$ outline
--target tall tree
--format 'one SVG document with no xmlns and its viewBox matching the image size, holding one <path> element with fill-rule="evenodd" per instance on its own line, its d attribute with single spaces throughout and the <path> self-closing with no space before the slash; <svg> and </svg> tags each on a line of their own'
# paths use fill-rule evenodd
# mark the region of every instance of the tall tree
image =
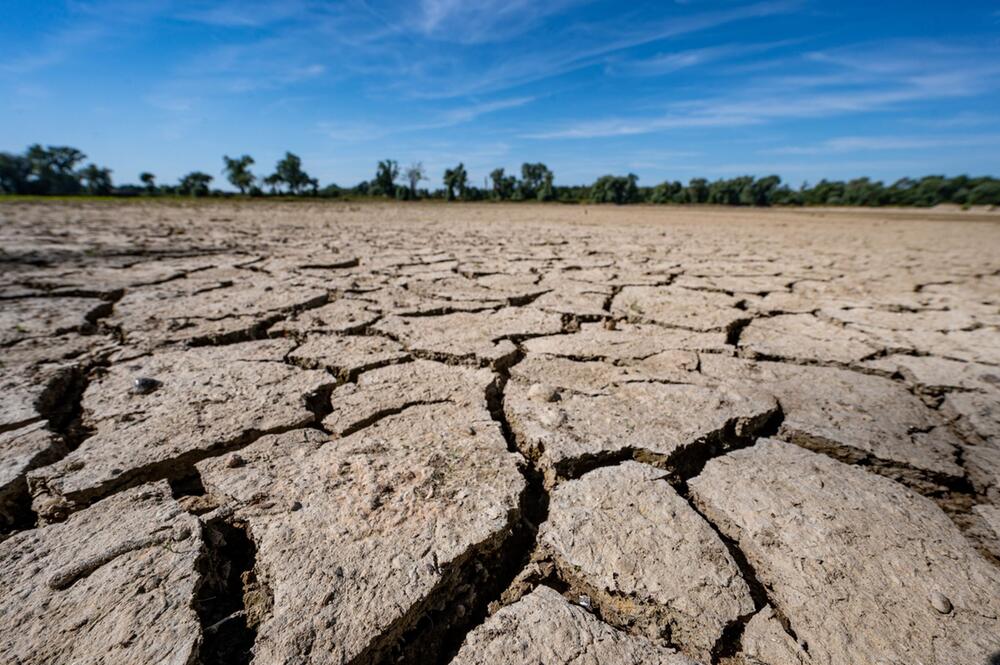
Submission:
<svg viewBox="0 0 1000 665">
<path fill-rule="evenodd" d="M 417 187 L 420 181 L 427 180 L 426 172 L 423 166 L 422 162 L 416 162 L 407 167 L 405 173 L 405 177 L 409 184 L 411 198 L 417 198 Z"/>
<path fill-rule="evenodd" d="M 446 169 L 444 173 L 444 183 L 446 191 L 446 200 L 450 201 L 456 198 L 464 199 L 466 196 L 466 192 L 468 184 L 468 178 L 466 170 L 463 163 L 459 163 L 459 165 L 453 169 Z"/>
<path fill-rule="evenodd" d="M 504 168 L 496 168 L 490 174 L 490 179 L 492 182 L 491 196 L 496 200 L 508 200 L 512 198 L 518 181 L 514 175 L 506 176 Z"/>
<path fill-rule="evenodd" d="M 520 186 L 522 199 L 534 199 L 539 197 L 539 193 L 548 180 L 551 189 L 552 174 L 545 164 L 541 163 L 523 163 L 521 169 L 522 176 Z"/>
<path fill-rule="evenodd" d="M 111 170 L 107 168 L 102 168 L 92 163 L 80 171 L 80 176 L 85 185 L 85 191 L 91 195 L 107 195 L 111 194 L 113 186 L 111 176 Z"/>
<path fill-rule="evenodd" d="M 45 148 L 38 144 L 32 144 L 26 151 L 25 155 L 30 167 L 29 182 L 32 193 L 47 194 L 75 194 L 81 190 L 80 177 L 75 171 L 76 166 L 86 158 L 85 154 L 75 148 L 64 146 L 49 146 Z"/>
<path fill-rule="evenodd" d="M 376 188 L 384 197 L 395 197 L 395 181 L 398 177 L 399 173 L 398 165 L 396 161 L 389 159 L 378 162 L 376 173 L 374 180 Z"/>
<path fill-rule="evenodd" d="M 537 192 L 537 199 L 540 201 L 549 201 L 554 199 L 555 197 L 553 185 L 554 175 L 550 170 L 546 169 L 542 182 Z"/>
<path fill-rule="evenodd" d="M 178 189 L 179 193 L 197 197 L 209 195 L 209 186 L 214 178 L 210 175 L 199 171 L 194 171 L 181 178 Z"/>
<path fill-rule="evenodd" d="M 277 163 L 275 175 L 277 183 L 283 183 L 287 185 L 289 193 L 297 195 L 301 193 L 305 188 L 309 187 L 315 190 L 318 186 L 318 181 L 310 177 L 301 167 L 301 159 L 296 155 L 287 151 L 285 157 Z"/>
<path fill-rule="evenodd" d="M 638 202 L 640 198 L 637 184 L 638 176 L 631 174 L 625 176 L 606 175 L 599 178 L 591 188 L 590 199 L 592 203 L 613 203 L 619 205 Z"/>
<path fill-rule="evenodd" d="M 241 194 L 246 194 L 248 190 L 252 187 L 256 177 L 250 172 L 249 167 L 255 163 L 252 157 L 248 155 L 243 155 L 238 158 L 231 158 L 223 155 L 224 167 L 223 171 L 227 176 L 228 181 L 239 190 Z"/>
<path fill-rule="evenodd" d="M 152 194 L 156 192 L 155 175 L 149 172 L 142 172 L 139 176 L 140 180 L 145 186 L 148 194 Z"/>
<path fill-rule="evenodd" d="M 27 193 L 28 179 L 31 173 L 31 163 L 23 156 L 4 152 L 0 152 L 0 193 L 10 194 Z"/>
</svg>

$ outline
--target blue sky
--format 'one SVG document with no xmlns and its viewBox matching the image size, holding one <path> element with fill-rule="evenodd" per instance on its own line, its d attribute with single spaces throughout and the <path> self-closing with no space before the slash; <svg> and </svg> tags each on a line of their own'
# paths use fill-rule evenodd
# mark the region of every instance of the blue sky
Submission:
<svg viewBox="0 0 1000 665">
<path fill-rule="evenodd" d="M 927 173 L 1000 175 L 1000 2 L 762 0 L 754 2 L 695 0 L 648 2 L 493 0 L 202 1 L 190 0 L 5 0 L 0 28 L 0 150 L 19 151 L 31 142 L 74 145 L 113 170 L 116 182 L 134 181 L 142 169 L 168 182 L 195 168 L 220 176 L 221 155 L 252 154 L 257 174 L 267 173 L 286 149 L 301 155 L 306 169 L 324 183 L 349 185 L 370 177 L 379 158 L 424 162 L 436 187 L 443 169 L 463 160 L 476 183 L 497 165 L 516 170 L 523 161 L 544 161 L 555 171 L 557 184 L 585 183 L 605 173 L 637 173 L 646 186 L 668 179 L 778 173 L 789 183 L 866 175 L 886 180 Z"/>
</svg>

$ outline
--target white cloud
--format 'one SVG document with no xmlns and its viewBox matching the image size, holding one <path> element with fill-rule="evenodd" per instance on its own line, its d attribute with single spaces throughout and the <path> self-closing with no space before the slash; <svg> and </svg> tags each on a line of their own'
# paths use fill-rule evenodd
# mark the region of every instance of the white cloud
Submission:
<svg viewBox="0 0 1000 665">
<path fill-rule="evenodd" d="M 950 59 L 933 58 L 929 60 L 900 57 L 896 54 L 873 54 L 868 58 L 859 52 L 847 57 L 818 57 L 812 53 L 808 59 L 835 66 L 839 71 L 753 79 L 724 97 L 704 98 L 666 104 L 667 111 L 658 115 L 640 117 L 615 117 L 577 122 L 568 126 L 526 133 L 524 138 L 541 139 L 583 139 L 646 134 L 681 128 L 706 127 L 737 127 L 787 119 L 817 118 L 906 108 L 923 102 L 981 95 L 998 88 L 999 67 L 981 52 L 975 56 L 942 46 L 935 51 L 940 56 L 947 52 L 954 54 Z"/>
<path fill-rule="evenodd" d="M 1000 134 L 989 135 L 942 137 L 910 136 L 853 136 L 833 138 L 816 145 L 806 146 L 789 146 L 767 150 L 763 152 L 774 154 L 805 155 L 875 151 L 898 151 L 987 146 L 1000 144 Z"/>
<path fill-rule="evenodd" d="M 372 123 L 368 122 L 360 123 L 322 122 L 319 126 L 321 131 L 329 137 L 337 141 L 358 142 L 377 140 L 391 135 L 449 128 L 470 122 L 484 115 L 526 105 L 534 101 L 535 97 L 518 97 L 516 98 L 502 99 L 435 111 L 427 111 L 432 116 L 424 121 L 416 122 L 410 121 L 399 123 L 394 122 Z"/>
</svg>

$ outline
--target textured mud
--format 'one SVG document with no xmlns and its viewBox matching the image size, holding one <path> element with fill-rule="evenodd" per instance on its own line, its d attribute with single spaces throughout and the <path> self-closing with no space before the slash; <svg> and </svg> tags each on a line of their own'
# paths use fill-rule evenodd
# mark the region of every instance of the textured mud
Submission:
<svg viewBox="0 0 1000 665">
<path fill-rule="evenodd" d="M 927 211 L 752 211 L 534 206 L 286 204 L 135 205 L 4 204 L 0 215 L 0 663 L 324 664 L 467 663 L 781 665 L 981 665 L 1000 662 L 1000 217 Z"/>
</svg>

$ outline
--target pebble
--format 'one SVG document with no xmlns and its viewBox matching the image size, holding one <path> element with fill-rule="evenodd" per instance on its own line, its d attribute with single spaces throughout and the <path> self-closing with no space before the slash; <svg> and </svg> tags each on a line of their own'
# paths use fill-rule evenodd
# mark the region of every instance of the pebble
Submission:
<svg viewBox="0 0 1000 665">
<path fill-rule="evenodd" d="M 544 402 L 553 402 L 557 400 L 559 395 L 556 389 L 551 386 L 544 384 L 537 383 L 530 386 L 528 392 L 529 399 Z"/>
<path fill-rule="evenodd" d="M 238 454 L 234 453 L 227 457 L 225 462 L 225 466 L 229 468 L 237 468 L 243 466 L 245 463 L 244 459 Z"/>
<path fill-rule="evenodd" d="M 302 503 L 296 500 L 292 500 L 289 505 L 289 509 L 292 511 L 296 511 L 300 510 L 302 507 Z"/>
<path fill-rule="evenodd" d="M 162 384 L 161 382 L 155 379 L 146 377 L 138 377 L 133 380 L 132 394 L 136 394 L 143 395 L 151 393 L 158 389 Z"/>
<path fill-rule="evenodd" d="M 538 416 L 543 425 L 552 428 L 560 427 L 566 423 L 568 419 L 567 414 L 562 409 L 549 409 L 544 411 Z"/>
<path fill-rule="evenodd" d="M 938 591 L 935 591 L 930 594 L 929 599 L 933 608 L 942 614 L 947 614 L 952 611 L 953 607 L 949 599 L 945 595 Z"/>
</svg>

